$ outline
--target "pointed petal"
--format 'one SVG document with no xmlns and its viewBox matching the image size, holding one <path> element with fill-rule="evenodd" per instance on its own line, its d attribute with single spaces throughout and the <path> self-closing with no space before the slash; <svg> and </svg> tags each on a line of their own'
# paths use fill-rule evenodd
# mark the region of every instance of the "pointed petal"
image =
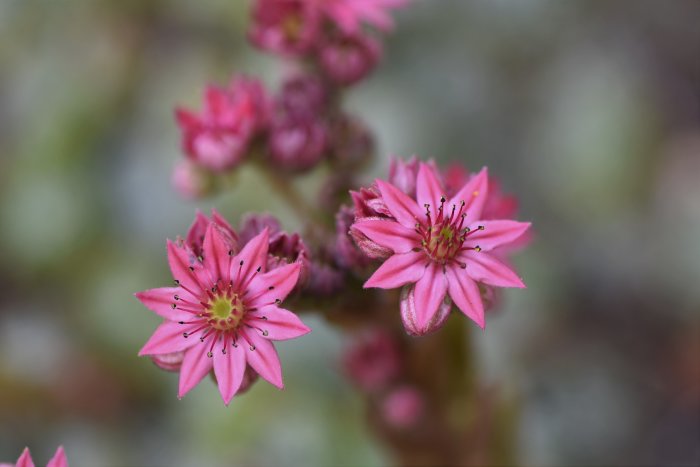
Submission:
<svg viewBox="0 0 700 467">
<path fill-rule="evenodd" d="M 472 279 L 487 284 L 502 287 L 506 287 L 525 288 L 526 286 L 513 270 L 490 254 L 482 252 L 466 251 L 459 258 L 467 264 L 466 271 Z"/>
<path fill-rule="evenodd" d="M 207 356 L 211 343 L 211 339 L 215 338 L 211 336 L 204 342 L 196 341 L 197 345 L 193 346 L 185 352 L 185 354 L 180 371 L 178 398 L 182 398 L 203 379 L 212 368 L 213 364 L 213 358 Z"/>
<path fill-rule="evenodd" d="M 286 340 L 300 337 L 312 331 L 304 324 L 297 315 L 288 310 L 273 305 L 261 308 L 258 312 L 251 314 L 246 323 L 252 327 L 259 328 L 262 336 L 269 340 Z M 267 319 L 259 319 L 264 316 Z"/>
<path fill-rule="evenodd" d="M 187 321 L 192 318 L 192 314 L 178 309 L 171 306 L 180 302 L 174 298 L 176 296 L 191 301 L 195 299 L 186 291 L 179 287 L 164 287 L 160 288 L 151 289 L 135 293 L 134 296 L 144 305 L 149 309 L 162 317 L 172 321 Z"/>
<path fill-rule="evenodd" d="M 175 111 L 175 118 L 178 125 L 182 130 L 187 130 L 199 124 L 199 117 L 195 114 L 188 110 L 180 108 L 176 108 Z"/>
<path fill-rule="evenodd" d="M 433 168 L 426 164 L 421 162 L 416 182 L 416 196 L 418 205 L 423 206 L 426 204 L 430 204 L 432 213 L 436 211 L 440 205 L 441 198 L 446 195 L 446 193 Z"/>
<path fill-rule="evenodd" d="M 297 284 L 301 268 L 301 263 L 293 263 L 272 270 L 264 274 L 259 274 L 252 280 L 246 291 L 247 304 L 252 307 L 258 307 L 267 304 L 273 303 L 277 300 L 283 301 Z"/>
<path fill-rule="evenodd" d="M 501 246 L 506 245 L 518 239 L 527 231 L 531 224 L 527 222 L 519 222 L 511 220 L 489 220 L 485 221 L 478 221 L 469 226 L 472 231 L 467 238 L 466 246 L 479 246 L 484 251 L 489 251 Z M 480 226 L 484 229 L 479 230 Z"/>
<path fill-rule="evenodd" d="M 382 196 L 384 202 L 391 213 L 403 226 L 413 230 L 417 221 L 424 214 L 419 207 L 416 202 L 391 184 L 377 178 L 376 183 Z"/>
<path fill-rule="evenodd" d="M 169 265 L 174 279 L 177 280 L 182 287 L 194 294 L 198 293 L 202 288 L 194 271 L 195 267 L 200 267 L 193 253 L 187 248 L 183 246 L 179 246 L 168 239 L 167 244 Z"/>
<path fill-rule="evenodd" d="M 278 355 L 274 346 L 271 342 L 265 339 L 256 332 L 248 329 L 241 331 L 241 335 L 247 341 L 248 345 L 244 349 L 248 364 L 263 378 L 278 388 L 283 389 L 283 383 L 281 365 Z"/>
<path fill-rule="evenodd" d="M 240 253 L 232 259 L 230 267 L 230 278 L 234 281 L 234 285 L 240 286 L 247 283 L 254 272 L 259 268 L 261 272 L 265 272 L 269 242 L 268 228 L 266 226 L 261 233 L 251 239 L 243 248 Z"/>
<path fill-rule="evenodd" d="M 364 219 L 356 222 L 351 226 L 381 246 L 390 249 L 396 253 L 404 253 L 420 245 L 420 236 L 412 229 L 408 229 L 401 224 L 392 220 L 376 219 Z"/>
<path fill-rule="evenodd" d="M 214 282 L 220 279 L 226 283 L 230 280 L 230 270 L 231 256 L 232 252 L 229 244 L 225 241 L 216 224 L 210 223 L 206 231 L 203 247 L 204 265 L 208 270 Z"/>
<path fill-rule="evenodd" d="M 192 248 L 196 250 L 200 249 L 203 243 L 207 227 L 211 221 L 199 210 L 196 211 L 195 219 L 189 228 L 186 237 L 186 243 Z"/>
<path fill-rule="evenodd" d="M 59 446 L 53 457 L 48 461 L 47 467 L 68 467 L 68 462 L 64 450 L 63 446 Z"/>
<path fill-rule="evenodd" d="M 443 301 L 447 291 L 447 282 L 441 266 L 435 263 L 431 263 L 425 270 L 425 275 L 416 283 L 414 291 L 415 296 L 416 316 L 416 325 L 418 329 L 424 330 L 428 329 L 438 310 L 438 308 Z"/>
<path fill-rule="evenodd" d="M 235 347 L 229 344 L 226 348 L 226 353 L 223 353 L 221 349 L 214 351 L 213 363 L 214 371 L 221 396 L 227 406 L 240 388 L 246 368 L 245 350 L 240 346 Z"/>
<path fill-rule="evenodd" d="M 483 208 L 487 198 L 488 190 L 488 171 L 485 166 L 478 174 L 470 179 L 457 193 L 450 201 L 448 205 L 456 205 L 458 208 L 463 200 L 466 204 L 465 209 L 469 222 L 480 219 Z"/>
<path fill-rule="evenodd" d="M 35 467 L 35 466 L 29 450 L 26 446 L 24 450 L 18 459 L 15 467 Z"/>
<path fill-rule="evenodd" d="M 452 300 L 462 312 L 464 314 L 471 319 L 483 329 L 485 328 L 485 323 L 484 308 L 480 292 L 478 286 L 468 275 L 465 270 L 458 267 L 448 266 L 445 272 L 448 284 L 448 292 Z"/>
<path fill-rule="evenodd" d="M 184 333 L 194 331 L 198 326 L 190 324 L 181 324 L 171 321 L 164 321 L 156 330 L 139 352 L 138 356 L 173 353 L 184 350 L 200 342 L 196 336 L 184 337 Z"/>
<path fill-rule="evenodd" d="M 426 258 L 425 254 L 421 251 L 393 255 L 382 264 L 366 282 L 363 287 L 368 288 L 376 287 L 377 288 L 389 289 L 396 288 L 409 283 L 413 283 L 418 281 L 423 277 L 429 260 Z"/>
</svg>

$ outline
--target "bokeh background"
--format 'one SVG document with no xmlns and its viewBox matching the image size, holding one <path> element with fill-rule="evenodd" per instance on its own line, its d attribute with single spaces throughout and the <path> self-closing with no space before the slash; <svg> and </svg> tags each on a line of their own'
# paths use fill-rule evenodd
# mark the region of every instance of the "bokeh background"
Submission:
<svg viewBox="0 0 700 467">
<path fill-rule="evenodd" d="M 476 334 L 480 379 L 518 402 L 517 457 L 522 465 L 700 464 L 700 1 L 472 1 L 424 0 L 397 14 L 398 27 L 386 42 L 386 58 L 376 74 L 348 94 L 348 105 L 375 129 L 381 155 L 366 176 L 385 174 L 391 153 L 462 162 L 474 169 L 486 164 L 521 201 L 521 218 L 534 221 L 536 241 L 515 260 L 529 289 L 506 293 L 502 308 L 489 316 L 487 331 Z M 0 460 L 13 461 L 27 444 L 41 465 L 63 443 L 73 465 L 384 465 L 392 461 L 365 426 L 363 402 L 337 370 L 343 338 L 316 316 L 307 318 L 315 331 L 308 338 L 280 344 L 287 389 L 281 393 L 263 382 L 224 409 L 214 385 L 204 382 L 180 402 L 176 399 L 177 375 L 158 371 L 149 360 L 135 356 L 159 320 L 132 297 L 132 292 L 169 283 L 164 238 L 184 234 L 196 208 L 217 207 L 234 222 L 247 210 L 267 210 L 280 216 L 288 228 L 298 227 L 279 198 L 264 189 L 256 173 L 242 169 L 234 189 L 207 202 L 182 202 L 170 187 L 170 168 L 180 156 L 172 109 L 175 104 L 196 105 L 205 82 L 225 82 L 234 70 L 260 76 L 273 87 L 280 79 L 279 62 L 252 49 L 245 40 L 249 2 L 234 0 L 187 1 L 1 0 L 0 5 Z"/>
</svg>

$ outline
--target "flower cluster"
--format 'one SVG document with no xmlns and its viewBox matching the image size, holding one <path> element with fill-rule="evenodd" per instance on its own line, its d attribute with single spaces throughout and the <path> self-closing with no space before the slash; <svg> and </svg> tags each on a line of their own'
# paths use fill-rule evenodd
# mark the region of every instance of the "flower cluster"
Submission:
<svg viewBox="0 0 700 467">
<path fill-rule="evenodd" d="M 403 5 L 405 0 L 254 0 L 249 38 L 255 46 L 293 63 L 276 93 L 269 93 L 257 78 L 236 75 L 226 87 L 208 86 L 200 112 L 178 108 L 175 113 L 186 157 L 172 174 L 176 190 L 193 199 L 213 192 L 230 171 L 253 161 L 305 225 L 300 233 L 286 233 L 277 219 L 269 214 L 245 214 L 236 229 L 215 209 L 209 217 L 198 211 L 186 237 L 167 242 L 168 261 L 176 285 L 137 292 L 135 297 L 164 320 L 138 354 L 150 357 L 159 368 L 179 373 L 178 397 L 182 397 L 210 373 L 227 405 L 261 377 L 281 389 L 283 371 L 273 342 L 300 337 L 311 331 L 293 312 L 281 307 L 283 302 L 322 312 L 328 320 L 358 337 L 343 358 L 343 368 L 357 387 L 377 404 L 387 424 L 406 430 L 427 414 L 428 397 L 419 377 L 407 371 L 411 360 L 408 341 L 397 339 L 396 328 L 405 336 L 420 336 L 437 331 L 455 308 L 484 329 L 486 308 L 492 307 L 497 288 L 525 286 L 508 262 L 508 255 L 526 243 L 529 223 L 515 221 L 517 203 L 485 169 L 473 174 L 457 164 L 443 170 L 434 161 L 392 159 L 387 177 L 361 188 L 356 179 L 375 149 L 373 136 L 362 120 L 342 110 L 342 90 L 366 77 L 381 59 L 380 34 L 393 26 L 388 12 Z M 323 161 L 329 170 L 315 203 L 309 202 L 291 183 L 298 174 L 317 168 Z M 398 290 L 396 294 L 362 291 L 366 288 Z M 388 305 L 399 312 L 392 316 L 384 312 Z"/>
<path fill-rule="evenodd" d="M 373 141 L 364 125 L 358 118 L 342 112 L 338 107 L 338 96 L 344 88 L 360 81 L 372 71 L 381 59 L 381 44 L 378 37 L 364 25 L 370 24 L 379 30 L 387 30 L 391 25 L 389 11 L 405 4 L 403 0 L 257 0 L 253 6 L 250 40 L 259 48 L 298 62 L 293 73 L 286 77 L 278 93 L 270 96 L 258 79 L 245 76 L 234 76 L 228 86 L 209 85 L 205 90 L 202 108 L 199 112 L 180 108 L 175 111 L 176 121 L 182 133 L 182 149 L 187 157 L 176 165 L 172 177 L 173 186 L 186 198 L 196 199 L 212 193 L 219 189 L 222 176 L 246 161 L 255 159 L 273 170 L 288 173 L 308 171 L 325 159 L 336 166 L 347 167 L 360 165 L 371 152 Z"/>
</svg>

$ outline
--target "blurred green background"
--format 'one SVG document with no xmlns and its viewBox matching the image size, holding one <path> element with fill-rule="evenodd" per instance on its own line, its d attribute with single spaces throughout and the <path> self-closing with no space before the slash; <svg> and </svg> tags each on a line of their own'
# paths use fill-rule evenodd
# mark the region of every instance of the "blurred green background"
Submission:
<svg viewBox="0 0 700 467">
<path fill-rule="evenodd" d="M 443 162 L 460 161 L 474 170 L 486 164 L 521 201 L 521 219 L 534 222 L 535 242 L 515 260 L 529 289 L 505 294 L 502 309 L 489 315 L 487 331 L 476 334 L 480 379 L 518 402 L 517 457 L 523 465 L 700 464 L 700 1 L 475 1 L 423 0 L 397 14 L 398 29 L 386 40 L 386 59 L 371 79 L 349 92 L 348 105 L 375 129 L 381 157 L 366 176 L 386 174 L 389 154 L 417 154 Z M 182 202 L 170 187 L 170 169 L 180 156 L 172 109 L 175 104 L 196 105 L 205 82 L 225 82 L 233 71 L 259 75 L 274 87 L 283 69 L 275 58 L 258 53 L 247 44 L 248 2 L 229 0 L 186 1 L 2 0 L 0 4 L 0 460 L 14 461 L 27 444 L 40 465 L 63 443 L 71 465 L 384 465 L 391 460 L 365 427 L 363 402 L 337 371 L 342 338 L 316 316 L 307 318 L 314 331 L 308 338 L 279 344 L 287 388 L 282 393 L 262 382 L 225 409 L 214 385 L 206 381 L 178 402 L 176 375 L 160 371 L 135 355 L 160 320 L 134 300 L 132 292 L 169 283 L 164 238 L 184 234 L 197 208 L 218 207 L 232 222 L 251 209 L 279 214 L 288 229 L 297 227 L 280 199 L 262 189 L 256 173 L 243 169 L 234 190 L 203 203 Z"/>
</svg>

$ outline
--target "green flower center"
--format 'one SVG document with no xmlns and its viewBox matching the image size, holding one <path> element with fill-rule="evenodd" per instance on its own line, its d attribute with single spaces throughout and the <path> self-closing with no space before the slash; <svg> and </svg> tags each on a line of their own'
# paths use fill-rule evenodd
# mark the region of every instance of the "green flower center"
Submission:
<svg viewBox="0 0 700 467">
<path fill-rule="evenodd" d="M 236 293 L 231 296 L 227 295 L 218 295 L 211 299 L 208 304 L 208 310 L 210 314 L 208 322 L 215 330 L 226 331 L 234 329 L 238 326 L 246 311 L 245 306 L 240 298 Z"/>
</svg>

